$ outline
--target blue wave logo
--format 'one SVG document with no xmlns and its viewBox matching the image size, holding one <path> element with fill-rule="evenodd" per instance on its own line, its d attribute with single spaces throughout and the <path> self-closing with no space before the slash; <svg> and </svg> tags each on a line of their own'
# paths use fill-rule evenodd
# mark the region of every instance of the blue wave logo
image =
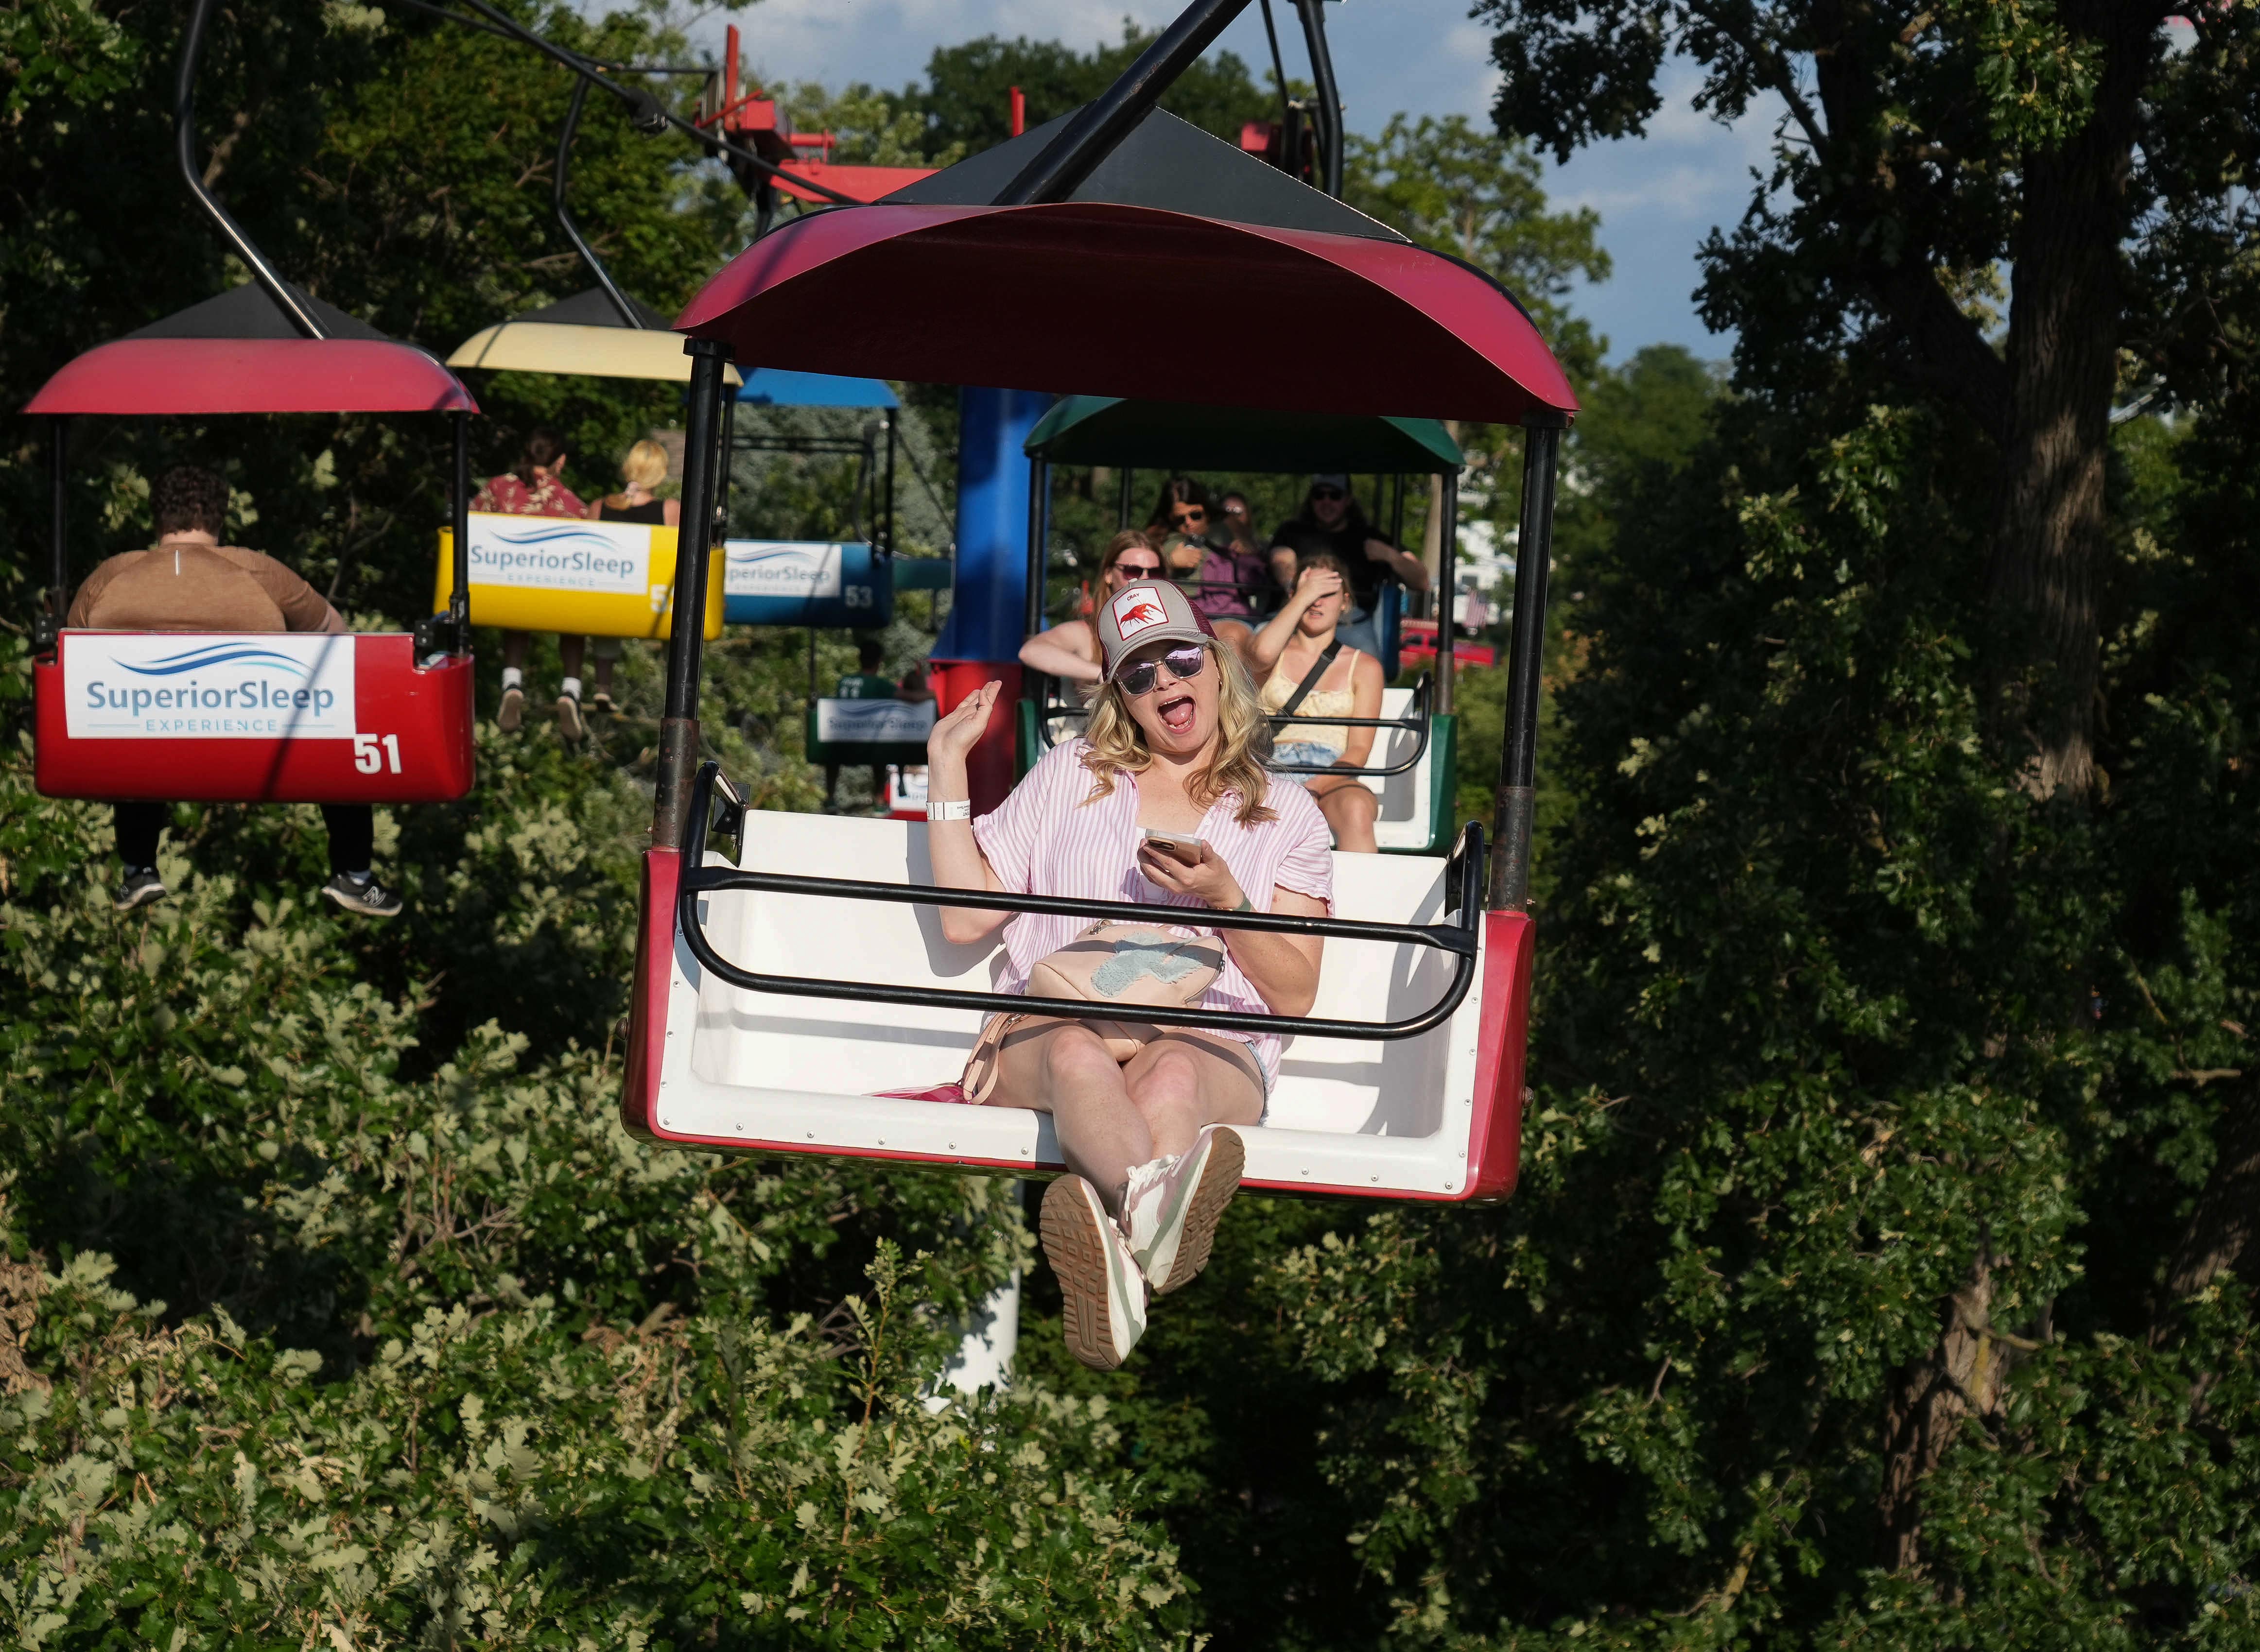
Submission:
<svg viewBox="0 0 2260 1652">
<path fill-rule="evenodd" d="M 488 530 L 491 538 L 513 546 L 532 546 L 572 545 L 591 545 L 609 552 L 616 549 L 613 542 L 603 535 L 586 529 L 561 524 L 555 527 L 512 530 L 492 529 Z"/>
<path fill-rule="evenodd" d="M 125 669 L 147 677 L 174 676 L 225 665 L 247 663 L 279 666 L 309 678 L 312 671 L 294 657 L 274 650 L 243 644 L 208 644 L 142 664 L 122 660 L 112 662 Z"/>
<path fill-rule="evenodd" d="M 758 551 L 732 552 L 726 559 L 731 565 L 744 567 L 762 566 L 793 566 L 810 571 L 821 570 L 826 559 L 822 554 L 792 547 L 775 547 Z"/>
</svg>

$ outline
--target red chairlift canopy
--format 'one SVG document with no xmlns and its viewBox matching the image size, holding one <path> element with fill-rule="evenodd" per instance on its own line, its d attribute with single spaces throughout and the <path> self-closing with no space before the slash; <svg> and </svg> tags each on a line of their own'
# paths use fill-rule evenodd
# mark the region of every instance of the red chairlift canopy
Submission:
<svg viewBox="0 0 2260 1652">
<path fill-rule="evenodd" d="M 319 412 L 477 412 L 476 402 L 460 380 L 427 351 L 394 339 L 318 299 L 299 296 L 331 336 L 321 340 L 302 338 L 262 288 L 251 281 L 75 357 L 49 379 L 24 409 L 32 414 L 192 415 Z"/>
<path fill-rule="evenodd" d="M 739 362 L 825 373 L 1348 414 L 1434 417 L 1515 424 L 1532 412 L 1574 413 L 1577 402 L 1531 318 L 1504 288 L 1469 266 L 1418 246 L 1370 219 L 1163 112 L 1153 111 L 1066 202 L 1015 208 L 985 204 L 1069 117 L 1065 116 L 869 206 L 832 210 L 793 219 L 755 243 L 708 282 L 676 324 L 681 332 L 729 341 Z"/>
</svg>

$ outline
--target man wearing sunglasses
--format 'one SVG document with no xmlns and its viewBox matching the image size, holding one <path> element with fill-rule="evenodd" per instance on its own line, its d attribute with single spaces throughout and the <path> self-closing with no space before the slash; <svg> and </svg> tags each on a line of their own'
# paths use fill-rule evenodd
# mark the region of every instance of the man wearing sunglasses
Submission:
<svg viewBox="0 0 2260 1652">
<path fill-rule="evenodd" d="M 1097 684 L 1102 678 L 1099 640 L 1088 620 L 1069 620 L 1027 638 L 1018 655 L 1024 666 L 1068 682 Z M 1134 580 L 1166 578 L 1162 559 L 1146 535 L 1132 529 L 1115 535 L 1102 556 L 1099 576 L 1100 602 Z"/>
<path fill-rule="evenodd" d="M 1274 531 L 1269 560 L 1283 588 L 1291 588 L 1299 557 L 1322 550 L 1333 551 L 1351 570 L 1351 609 L 1337 625 L 1337 634 L 1346 644 L 1378 657 L 1382 652 L 1376 616 L 1384 583 L 1391 579 L 1415 591 L 1426 591 L 1430 582 L 1425 565 L 1380 535 L 1369 523 L 1342 473 L 1313 475 L 1303 511 Z"/>
</svg>

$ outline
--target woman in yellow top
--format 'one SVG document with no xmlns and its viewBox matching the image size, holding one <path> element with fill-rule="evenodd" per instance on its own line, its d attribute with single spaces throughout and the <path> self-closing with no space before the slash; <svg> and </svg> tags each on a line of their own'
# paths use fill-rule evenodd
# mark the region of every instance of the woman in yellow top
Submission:
<svg viewBox="0 0 2260 1652">
<path fill-rule="evenodd" d="M 1295 589 L 1278 613 L 1245 644 L 1252 675 L 1262 684 L 1261 698 L 1267 713 L 1280 713 L 1330 647 L 1338 652 L 1295 711 L 1299 720 L 1275 731 L 1274 762 L 1355 769 L 1366 764 L 1377 730 L 1370 727 L 1346 727 L 1320 721 L 1325 716 L 1376 718 L 1379 714 L 1385 680 L 1377 658 L 1340 642 L 1335 630 L 1345 612 L 1349 571 L 1337 552 L 1319 548 L 1298 556 Z M 1379 801 L 1354 773 L 1298 774 L 1321 810 L 1341 851 L 1377 853 L 1375 829 Z"/>
</svg>

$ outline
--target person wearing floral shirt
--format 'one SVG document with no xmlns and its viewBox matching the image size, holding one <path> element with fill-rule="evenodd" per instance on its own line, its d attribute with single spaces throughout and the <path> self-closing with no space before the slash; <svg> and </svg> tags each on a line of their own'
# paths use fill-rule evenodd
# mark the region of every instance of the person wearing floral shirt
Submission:
<svg viewBox="0 0 2260 1652">
<path fill-rule="evenodd" d="M 478 512 L 579 518 L 587 516 L 587 507 L 561 481 L 568 457 L 556 436 L 539 428 L 529 434 L 514 470 L 490 479 L 474 500 L 472 509 Z M 586 638 L 576 636 L 559 638 L 563 676 L 555 710 L 561 732 L 569 741 L 579 741 L 583 733 L 579 669 Z M 527 632 L 513 630 L 504 633 L 503 696 L 496 722 L 504 732 L 519 728 L 524 713 L 523 671 L 528 643 Z"/>
</svg>

